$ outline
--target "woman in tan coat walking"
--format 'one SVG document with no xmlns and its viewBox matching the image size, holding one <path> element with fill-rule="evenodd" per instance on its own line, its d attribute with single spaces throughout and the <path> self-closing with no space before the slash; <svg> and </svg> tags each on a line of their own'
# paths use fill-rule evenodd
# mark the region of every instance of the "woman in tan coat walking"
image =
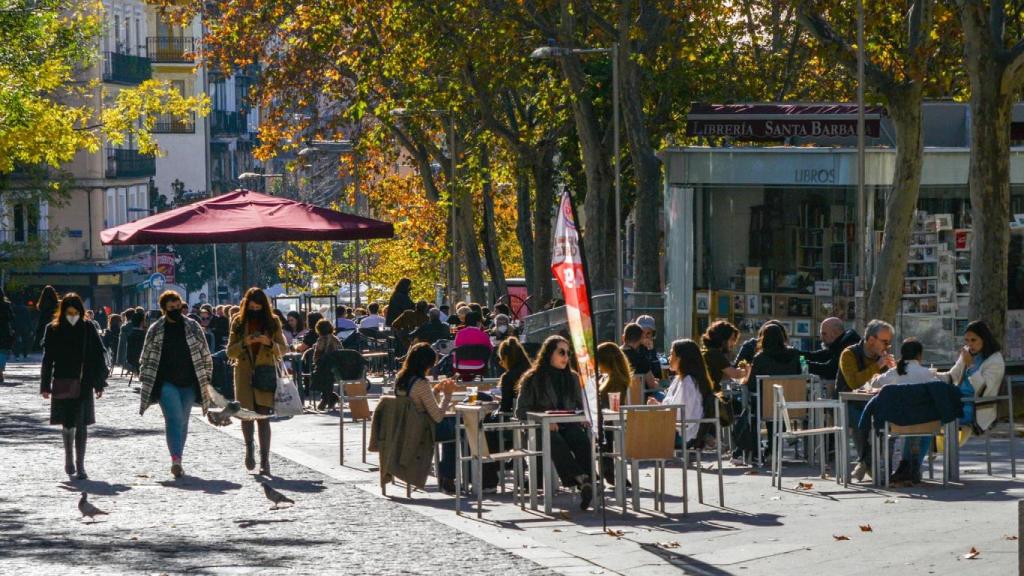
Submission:
<svg viewBox="0 0 1024 576">
<path fill-rule="evenodd" d="M 235 399 L 245 408 L 261 414 L 272 414 L 274 402 L 274 391 L 258 390 L 252 385 L 258 367 L 275 366 L 288 350 L 280 321 L 274 316 L 267 296 L 261 289 L 253 287 L 247 291 L 240 305 L 240 313 L 232 319 L 226 355 L 235 361 L 234 374 Z M 269 419 L 255 421 L 242 421 L 242 428 L 245 445 L 245 466 L 250 471 L 255 468 L 254 447 L 254 428 L 258 427 L 260 450 L 260 475 L 270 476 L 269 458 L 271 435 Z"/>
</svg>

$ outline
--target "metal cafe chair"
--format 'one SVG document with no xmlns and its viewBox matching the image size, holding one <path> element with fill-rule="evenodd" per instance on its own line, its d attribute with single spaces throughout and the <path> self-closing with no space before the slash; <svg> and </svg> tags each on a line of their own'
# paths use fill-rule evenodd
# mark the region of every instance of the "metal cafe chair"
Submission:
<svg viewBox="0 0 1024 576">
<path fill-rule="evenodd" d="M 513 499 L 525 510 L 526 500 L 523 461 L 527 458 L 540 456 L 541 452 L 522 449 L 521 432 L 537 425 L 521 423 L 484 423 L 485 405 L 459 405 L 455 407 L 456 413 L 456 433 L 455 441 L 457 458 L 455 508 L 457 514 L 461 514 L 461 488 L 463 484 L 463 463 L 471 463 L 472 482 L 476 493 L 478 519 L 482 517 L 482 504 L 483 482 L 482 478 L 483 464 L 512 461 L 514 465 L 513 481 L 514 485 Z M 485 435 L 486 432 L 495 431 L 502 432 L 506 430 L 513 430 L 513 449 L 494 453 L 490 452 Z M 465 443 L 469 449 L 469 454 L 464 456 L 460 428 L 465 428 Z"/>
<path fill-rule="evenodd" d="M 619 469 L 616 482 L 625 482 L 626 474 L 625 465 L 629 461 L 632 486 L 631 493 L 634 511 L 640 511 L 640 488 L 639 465 L 641 461 L 654 461 L 654 508 L 658 511 L 665 512 L 665 462 L 679 459 L 675 449 L 676 431 L 676 424 L 684 418 L 685 407 L 681 404 L 662 405 L 621 405 L 624 442 L 621 451 L 611 454 Z M 686 478 L 687 472 L 685 464 L 682 468 L 684 494 L 686 489 Z M 684 513 L 686 505 L 684 496 Z"/>
<path fill-rule="evenodd" d="M 764 415 L 772 414 L 774 409 L 774 402 L 773 387 L 777 385 L 782 386 L 787 400 L 793 402 L 806 400 L 811 383 L 811 377 L 807 375 L 796 375 L 770 376 L 757 376 L 757 403 L 751 402 L 752 411 L 756 411 L 755 415 L 756 419 L 753 433 L 757 443 L 757 462 L 763 465 L 763 447 L 760 441 L 760 431 Z M 806 414 L 806 410 L 800 409 L 793 412 L 793 417 L 802 417 Z M 773 429 L 766 429 L 769 442 L 775 442 L 771 437 Z"/>
<path fill-rule="evenodd" d="M 845 415 L 843 404 L 837 400 L 817 400 L 809 401 L 803 400 L 793 401 L 787 398 L 786 387 L 781 384 L 773 384 L 773 423 L 772 484 L 782 490 L 783 451 L 787 440 L 794 439 L 803 439 L 818 436 L 833 436 L 835 444 L 838 448 L 835 452 L 835 476 L 837 483 L 841 483 L 841 478 L 845 473 L 840 465 L 845 459 L 843 452 L 846 444 L 844 419 Z M 795 418 L 802 418 L 803 413 L 809 410 L 825 410 L 832 409 L 835 425 L 799 430 L 793 428 L 792 424 Z M 825 478 L 826 443 L 819 443 L 820 455 L 821 477 Z"/>
</svg>

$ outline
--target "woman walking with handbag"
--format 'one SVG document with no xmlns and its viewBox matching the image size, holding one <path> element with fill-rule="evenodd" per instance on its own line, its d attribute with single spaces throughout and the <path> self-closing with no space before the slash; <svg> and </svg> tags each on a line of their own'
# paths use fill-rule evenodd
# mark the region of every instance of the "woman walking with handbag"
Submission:
<svg viewBox="0 0 1024 576">
<path fill-rule="evenodd" d="M 274 316 L 267 296 L 261 289 L 253 287 L 246 292 L 240 305 L 240 313 L 233 319 L 228 340 L 227 355 L 236 362 L 234 369 L 235 398 L 243 408 L 262 414 L 271 414 L 274 404 L 274 394 L 277 383 L 277 364 L 288 350 L 280 321 Z M 254 428 L 258 427 L 260 450 L 260 475 L 270 476 L 269 456 L 271 436 L 269 419 L 260 419 L 255 423 L 251 421 L 242 421 L 242 428 L 245 445 L 245 466 L 249 471 L 255 468 Z"/>
<path fill-rule="evenodd" d="M 85 307 L 80 297 L 74 293 L 68 293 L 61 301 L 50 323 L 45 325 L 42 342 L 43 350 L 40 390 L 43 398 L 51 398 L 50 425 L 62 425 L 62 435 L 65 454 L 65 473 L 82 481 L 88 478 L 84 466 L 87 435 L 87 426 L 95 423 L 94 394 L 96 399 L 102 396 L 108 374 L 103 343 L 93 323 L 84 320 Z"/>
<path fill-rule="evenodd" d="M 177 293 L 169 290 L 159 296 L 159 305 L 163 316 L 151 325 L 146 334 L 141 355 L 139 380 L 141 387 L 140 416 L 154 403 L 159 403 L 164 416 L 166 441 L 171 458 L 171 473 L 176 479 L 184 476 L 182 457 L 187 437 L 190 415 L 194 404 L 200 399 L 204 415 L 208 411 L 210 400 L 207 387 L 211 381 L 213 364 L 204 331 L 199 323 L 183 314 L 186 307 Z"/>
</svg>

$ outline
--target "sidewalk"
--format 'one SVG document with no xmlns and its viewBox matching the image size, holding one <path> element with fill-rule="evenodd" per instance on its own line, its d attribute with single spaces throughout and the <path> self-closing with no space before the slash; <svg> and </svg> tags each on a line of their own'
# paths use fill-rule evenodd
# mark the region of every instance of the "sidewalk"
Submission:
<svg viewBox="0 0 1024 576">
<path fill-rule="evenodd" d="M 406 501 L 403 486 L 388 489 L 394 500 L 421 514 L 562 573 L 655 575 L 672 573 L 713 574 L 903 574 L 1008 575 L 1016 572 L 1018 548 L 1017 500 L 1024 498 L 1024 478 L 1009 480 L 1008 440 L 1003 437 L 992 442 L 995 477 L 985 477 L 983 442 L 969 443 L 962 454 L 962 484 L 941 487 L 941 461 L 936 461 L 936 482 L 913 488 L 888 491 L 855 484 L 846 489 L 796 465 L 787 465 L 784 492 L 772 488 L 767 470 L 754 475 L 748 469 L 725 466 L 725 508 L 717 508 L 717 476 L 705 473 L 705 505 L 696 503 L 696 471 L 690 470 L 690 515 L 682 516 L 680 468 L 668 468 L 668 516 L 649 514 L 652 503 L 649 491 L 643 497 L 644 514 L 607 510 L 608 525 L 617 536 L 600 534 L 601 518 L 597 511 L 582 513 L 566 493 L 555 499 L 554 518 L 513 506 L 511 495 L 485 496 L 483 521 L 475 519 L 475 502 L 464 502 L 464 516 L 454 514 L 454 498 L 437 492 L 432 478 L 426 492 L 416 492 Z M 343 482 L 353 484 L 380 498 L 378 475 L 369 468 L 376 462 L 376 454 L 368 454 L 369 467 L 361 463 L 361 426 L 346 425 L 346 467 L 338 465 L 338 415 L 309 414 L 274 425 L 278 453 Z M 641 473 L 644 489 L 653 487 L 652 476 Z M 962 559 L 973 547 L 982 553 L 974 560 Z M 811 490 L 794 490 L 799 481 L 812 484 Z M 237 427 L 226 432 L 239 436 Z"/>
<path fill-rule="evenodd" d="M 258 483 L 244 468 L 242 443 L 193 415 L 184 463 L 188 477 L 177 482 L 171 478 L 159 407 L 151 408 L 143 418 L 138 415 L 139 396 L 129 390 L 126 379 L 112 378 L 108 392 L 97 403 L 97 425 L 91 427 L 86 463 L 91 480 L 71 483 L 65 477 L 59 427 L 48 425 L 48 403 L 38 395 L 38 364 L 10 363 L 0 395 L 0 574 L 22 575 L 85 574 L 546 574 L 550 571 L 408 509 L 360 490 L 355 483 L 320 473 L 276 454 L 272 459 L 273 485 L 296 501 L 295 507 L 272 511 Z M 111 514 L 94 523 L 80 520 L 76 505 L 81 491 L 89 492 L 91 502 Z M 274 425 L 274 445 L 284 448 L 294 441 L 282 426 Z M 313 425 L 319 418 L 293 419 L 294 425 Z M 237 422 L 228 429 L 238 433 Z"/>
</svg>

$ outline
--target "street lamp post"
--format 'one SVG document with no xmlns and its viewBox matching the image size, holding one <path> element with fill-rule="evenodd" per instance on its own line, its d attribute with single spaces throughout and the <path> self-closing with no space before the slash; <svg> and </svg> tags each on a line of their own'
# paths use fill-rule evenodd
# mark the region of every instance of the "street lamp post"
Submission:
<svg viewBox="0 0 1024 576">
<path fill-rule="evenodd" d="M 622 239 L 620 144 L 620 94 L 619 71 L 619 43 L 615 41 L 610 48 L 569 48 L 554 46 L 546 46 L 535 49 L 531 54 L 532 59 L 551 59 L 574 55 L 582 55 L 599 53 L 610 54 L 612 61 L 613 104 L 613 144 L 615 192 L 614 196 L 615 208 L 615 226 L 616 276 L 615 288 L 616 292 L 616 335 L 622 335 L 624 323 L 624 284 Z"/>
<path fill-rule="evenodd" d="M 248 279 L 248 268 L 247 243 L 240 243 L 241 273 L 241 292 L 244 294 L 247 289 Z M 278 177 L 283 178 L 284 175 L 279 173 L 264 174 L 252 172 L 245 172 L 238 175 L 237 180 L 240 182 L 245 180 L 262 179 L 264 183 L 262 191 L 266 192 L 266 180 L 270 178 L 274 178 Z"/>
<path fill-rule="evenodd" d="M 309 145 L 298 152 L 299 157 L 304 157 L 323 152 L 335 153 L 341 155 L 347 154 L 353 156 L 353 176 L 355 192 L 355 207 L 356 215 L 361 216 L 361 200 L 359 172 L 359 158 L 354 143 L 350 140 L 312 140 Z M 355 293 L 354 306 L 359 307 L 361 303 L 361 276 L 360 272 L 361 246 L 361 240 L 356 239 L 355 244 Z"/>
<path fill-rule="evenodd" d="M 456 215 L 455 204 L 457 196 L 456 191 L 456 168 L 457 164 L 456 137 L 454 113 L 450 111 L 436 109 L 418 110 L 411 110 L 404 108 L 397 108 L 390 111 L 391 116 L 404 117 L 420 114 L 430 115 L 448 119 L 449 123 L 450 177 L 449 188 L 450 202 L 449 210 L 451 253 L 449 267 L 449 305 L 453 308 L 461 291 L 461 281 L 459 277 L 458 268 L 456 234 Z"/>
</svg>

